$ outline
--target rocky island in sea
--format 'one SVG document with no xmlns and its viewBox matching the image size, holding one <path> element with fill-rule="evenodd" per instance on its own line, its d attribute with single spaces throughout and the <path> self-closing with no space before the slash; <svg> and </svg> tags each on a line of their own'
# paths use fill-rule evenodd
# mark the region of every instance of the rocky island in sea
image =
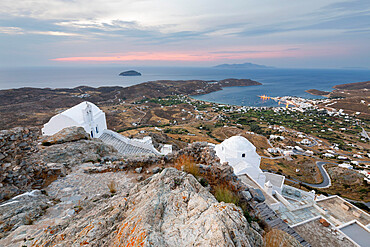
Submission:
<svg viewBox="0 0 370 247">
<path fill-rule="evenodd" d="M 246 62 L 248 63 L 236 64 L 221 64 L 213 67 L 213 68 L 228 69 L 262 69 L 275 68 L 273 67 L 262 65 L 251 63 Z"/>
<path fill-rule="evenodd" d="M 141 73 L 134 70 L 128 70 L 130 71 L 125 71 L 120 73 L 119 76 L 139 76 L 143 75 Z"/>
</svg>

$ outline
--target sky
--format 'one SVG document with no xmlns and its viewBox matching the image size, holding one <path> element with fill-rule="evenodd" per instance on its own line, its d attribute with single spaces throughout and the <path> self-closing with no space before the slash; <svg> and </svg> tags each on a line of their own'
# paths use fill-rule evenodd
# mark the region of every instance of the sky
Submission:
<svg viewBox="0 0 370 247">
<path fill-rule="evenodd" d="M 135 65 L 146 66 L 211 66 L 224 63 L 240 63 L 249 62 L 271 66 L 289 68 L 336 68 L 353 67 L 370 68 L 370 0 L 312 0 L 308 1 L 290 0 L 120 0 L 0 0 L 0 67 L 45 66 Z"/>
</svg>

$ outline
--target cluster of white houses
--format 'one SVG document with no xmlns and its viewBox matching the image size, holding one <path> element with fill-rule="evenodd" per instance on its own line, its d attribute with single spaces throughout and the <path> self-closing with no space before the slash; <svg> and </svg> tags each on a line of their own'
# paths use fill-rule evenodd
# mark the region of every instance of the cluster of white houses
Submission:
<svg viewBox="0 0 370 247">
<path fill-rule="evenodd" d="M 314 191 L 308 192 L 284 184 L 285 178 L 284 176 L 267 172 L 263 172 L 260 168 L 261 157 L 257 154 L 255 146 L 245 138 L 241 136 L 234 136 L 213 147 L 221 162 L 226 162 L 233 167 L 235 174 L 245 183 L 249 186 L 259 190 L 264 194 L 266 204 L 279 215 L 279 217 L 294 229 L 309 242 L 321 230 L 322 238 L 327 238 L 328 246 L 369 246 L 370 234 L 370 215 L 338 196 L 317 196 Z M 44 135 L 53 135 L 65 127 L 76 126 L 82 126 L 91 137 L 103 139 L 103 141 L 116 147 L 119 152 L 129 155 L 146 154 L 162 155 L 172 152 L 172 145 L 164 145 L 160 153 L 153 147 L 150 137 L 142 139 L 130 139 L 107 129 L 105 114 L 96 106 L 89 102 L 83 102 L 51 118 L 42 130 Z M 319 228 L 325 226 L 325 231 Z M 317 227 L 316 222 L 321 222 Z"/>
</svg>

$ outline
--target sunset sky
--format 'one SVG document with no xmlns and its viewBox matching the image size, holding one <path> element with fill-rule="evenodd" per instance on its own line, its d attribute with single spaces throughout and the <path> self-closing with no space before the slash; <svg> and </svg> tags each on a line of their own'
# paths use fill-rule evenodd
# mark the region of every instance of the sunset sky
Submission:
<svg viewBox="0 0 370 247">
<path fill-rule="evenodd" d="M 152 66 L 209 66 L 224 63 L 240 63 L 249 62 L 279 67 L 324 68 L 360 67 L 370 68 L 370 0 L 317 0 L 305 1 L 283 0 L 232 0 L 228 1 L 214 0 L 79 0 L 0 0 L 0 67 L 39 66 L 110 65 L 114 64 Z"/>
</svg>

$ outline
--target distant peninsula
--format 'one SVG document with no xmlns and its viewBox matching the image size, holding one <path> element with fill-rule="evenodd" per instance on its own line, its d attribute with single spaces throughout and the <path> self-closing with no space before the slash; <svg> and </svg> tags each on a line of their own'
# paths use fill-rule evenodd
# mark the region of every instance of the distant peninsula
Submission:
<svg viewBox="0 0 370 247">
<path fill-rule="evenodd" d="M 369 96 L 370 82 L 370 81 L 363 81 L 365 82 L 361 82 L 351 83 L 341 84 L 333 86 L 334 90 L 330 92 L 326 91 L 323 91 L 315 89 L 311 89 L 304 91 L 313 95 L 316 95 L 328 97 L 342 97 L 346 98 L 356 96 Z"/>
<path fill-rule="evenodd" d="M 128 70 L 130 71 L 125 71 L 120 73 L 119 76 L 141 76 L 142 74 L 134 70 Z"/>
<path fill-rule="evenodd" d="M 311 89 L 304 91 L 312 95 L 321 96 L 329 97 L 330 92 L 326 91 L 319 90 L 315 89 Z"/>
<path fill-rule="evenodd" d="M 250 63 L 245 63 L 241 64 L 223 64 L 212 67 L 214 68 L 231 69 L 262 69 L 275 68 L 269 66 L 261 65 Z"/>
</svg>

